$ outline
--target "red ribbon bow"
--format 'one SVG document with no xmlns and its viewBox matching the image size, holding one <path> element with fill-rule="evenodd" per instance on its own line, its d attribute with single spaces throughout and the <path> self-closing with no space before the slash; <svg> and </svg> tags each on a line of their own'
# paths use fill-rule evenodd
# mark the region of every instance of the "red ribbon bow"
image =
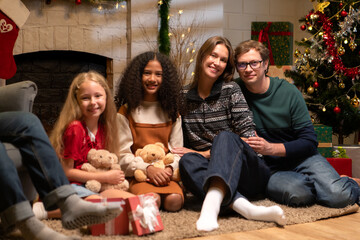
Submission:
<svg viewBox="0 0 360 240">
<path fill-rule="evenodd" d="M 269 35 L 284 36 L 291 36 L 292 34 L 292 32 L 286 32 L 282 31 L 278 32 L 270 32 L 270 28 L 272 24 L 272 22 L 268 22 L 266 27 L 259 32 L 255 31 L 250 32 L 252 33 L 250 34 L 255 35 L 259 34 L 258 42 L 267 43 L 267 46 L 269 50 L 269 55 L 270 63 L 271 65 L 275 65 L 275 63 L 273 57 L 272 49 L 271 48 Z"/>
</svg>

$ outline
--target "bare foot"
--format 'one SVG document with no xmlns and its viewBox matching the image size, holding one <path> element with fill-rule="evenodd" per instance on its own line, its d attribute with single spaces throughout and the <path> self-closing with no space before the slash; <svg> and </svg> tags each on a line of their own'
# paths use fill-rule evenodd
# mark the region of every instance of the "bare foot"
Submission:
<svg viewBox="0 0 360 240">
<path fill-rule="evenodd" d="M 349 177 L 349 176 L 345 175 L 340 175 L 340 177 L 348 177 L 350 178 L 357 182 L 357 183 L 360 187 L 360 179 L 358 178 Z"/>
</svg>

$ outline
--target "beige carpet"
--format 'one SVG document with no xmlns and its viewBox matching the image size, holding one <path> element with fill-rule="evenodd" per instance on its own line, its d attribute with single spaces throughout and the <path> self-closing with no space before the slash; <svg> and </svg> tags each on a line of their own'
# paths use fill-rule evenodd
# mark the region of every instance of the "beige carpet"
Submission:
<svg viewBox="0 0 360 240">
<path fill-rule="evenodd" d="M 176 213 L 160 212 L 164 226 L 164 230 L 150 235 L 144 236 L 140 238 L 133 234 L 122 236 L 103 236 L 99 237 L 91 236 L 88 230 L 85 228 L 77 230 L 68 231 L 63 229 L 59 220 L 48 220 L 44 222 L 54 229 L 67 235 L 80 235 L 84 240 L 107 239 L 132 239 L 137 238 L 143 240 L 152 239 L 161 240 L 189 238 L 210 235 L 217 235 L 226 233 L 246 231 L 268 228 L 277 226 L 277 224 L 258 221 L 253 221 L 247 220 L 236 214 L 232 213 L 222 214 L 219 218 L 219 229 L 209 233 L 198 232 L 195 228 L 195 223 L 199 215 L 201 205 L 195 198 L 191 198 L 186 201 L 184 209 Z M 358 211 L 359 206 L 355 205 L 340 209 L 327 208 L 317 205 L 305 208 L 292 208 L 280 205 L 284 211 L 287 219 L 287 225 L 312 222 L 322 219 L 340 216 Z M 16 240 L 21 239 L 19 232 L 13 232 L 10 236 L 4 237 L 0 237 L 0 239 L 5 239 Z M 254 202 L 257 205 L 269 206 L 275 204 L 269 200 L 262 200 Z"/>
</svg>

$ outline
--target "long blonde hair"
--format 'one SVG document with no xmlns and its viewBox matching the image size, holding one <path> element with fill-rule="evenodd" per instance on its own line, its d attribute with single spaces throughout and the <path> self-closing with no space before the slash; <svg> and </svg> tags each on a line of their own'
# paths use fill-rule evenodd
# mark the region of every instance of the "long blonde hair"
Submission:
<svg viewBox="0 0 360 240">
<path fill-rule="evenodd" d="M 50 140 L 54 148 L 60 159 L 62 159 L 63 148 L 64 146 L 63 139 L 63 135 L 66 129 L 71 122 L 75 120 L 82 120 L 83 116 L 77 100 L 77 94 L 80 86 L 83 82 L 88 81 L 93 81 L 97 83 L 103 87 L 105 91 L 106 95 L 106 106 L 104 111 L 101 115 L 99 119 L 100 123 L 104 124 L 105 134 L 105 148 L 110 151 L 118 155 L 119 140 L 118 133 L 118 127 L 116 117 L 116 113 L 117 113 L 113 97 L 110 89 L 103 76 L 95 71 L 88 71 L 90 72 L 79 73 L 74 79 L 69 88 L 69 91 L 65 102 L 59 117 L 50 135 Z"/>
</svg>

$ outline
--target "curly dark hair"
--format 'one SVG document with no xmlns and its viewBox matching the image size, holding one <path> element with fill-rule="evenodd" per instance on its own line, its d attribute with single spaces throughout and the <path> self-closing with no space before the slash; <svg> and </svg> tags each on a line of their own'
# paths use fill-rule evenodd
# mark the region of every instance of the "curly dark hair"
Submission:
<svg viewBox="0 0 360 240">
<path fill-rule="evenodd" d="M 119 82 L 117 94 L 115 94 L 115 100 L 118 110 L 123 104 L 127 104 L 127 109 L 129 113 L 140 105 L 143 100 L 144 94 L 142 83 L 142 77 L 145 66 L 152 60 L 156 60 L 160 62 L 162 69 L 162 82 L 158 92 L 158 100 L 162 108 L 168 115 L 172 121 L 176 121 L 179 114 L 181 85 L 177 70 L 175 66 L 168 56 L 157 52 L 147 51 L 135 57 L 126 68 Z"/>
</svg>

